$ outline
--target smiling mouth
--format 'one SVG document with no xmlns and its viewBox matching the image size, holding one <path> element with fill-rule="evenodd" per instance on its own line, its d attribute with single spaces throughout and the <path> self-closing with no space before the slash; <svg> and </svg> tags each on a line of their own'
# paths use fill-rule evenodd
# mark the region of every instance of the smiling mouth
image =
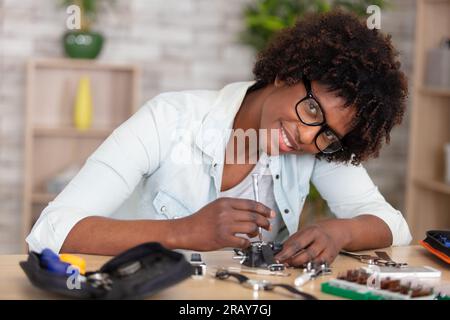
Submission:
<svg viewBox="0 0 450 320">
<path fill-rule="evenodd" d="M 280 122 L 280 128 L 282 139 L 285 144 L 285 145 L 294 150 L 301 151 L 303 151 L 299 144 L 294 137 L 291 132 L 292 131 L 287 130 L 283 124 L 283 122 Z"/>
<path fill-rule="evenodd" d="M 281 136 L 283 140 L 284 144 L 290 148 L 294 149 L 294 147 L 292 143 L 291 143 L 285 130 L 283 126 L 281 126 Z"/>
</svg>

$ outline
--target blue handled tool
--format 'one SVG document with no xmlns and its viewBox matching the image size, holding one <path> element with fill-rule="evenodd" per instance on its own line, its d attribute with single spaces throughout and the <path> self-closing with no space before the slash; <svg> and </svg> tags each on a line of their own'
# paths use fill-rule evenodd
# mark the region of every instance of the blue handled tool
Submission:
<svg viewBox="0 0 450 320">
<path fill-rule="evenodd" d="M 40 263 L 43 268 L 52 273 L 54 273 L 60 275 L 67 275 L 67 268 L 71 266 L 69 265 L 71 264 L 60 261 L 60 259 L 58 255 L 51 250 L 49 249 L 45 249 L 41 252 L 40 259 Z"/>
</svg>

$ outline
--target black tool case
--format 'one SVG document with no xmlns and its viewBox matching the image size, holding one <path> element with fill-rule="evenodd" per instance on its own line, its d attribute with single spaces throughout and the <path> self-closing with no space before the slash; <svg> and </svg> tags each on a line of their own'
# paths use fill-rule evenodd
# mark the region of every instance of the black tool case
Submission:
<svg viewBox="0 0 450 320">
<path fill-rule="evenodd" d="M 147 297 L 186 279 L 192 274 L 192 265 L 188 263 L 183 254 L 165 248 L 158 243 L 152 242 L 137 246 L 126 251 L 111 259 L 98 270 L 85 273 L 85 281 L 78 282 L 78 288 L 69 288 L 68 282 L 75 283 L 71 275 L 59 275 L 49 272 L 40 265 L 39 253 L 29 252 L 27 261 L 20 262 L 21 267 L 33 285 L 43 290 L 74 298 L 89 299 L 139 299 Z M 90 278 L 100 274 L 107 282 L 90 280 Z"/>
<path fill-rule="evenodd" d="M 443 239 L 450 241 L 450 230 L 430 230 L 426 232 L 426 238 L 419 243 L 424 247 L 430 252 L 444 261 L 448 264 L 450 264 L 450 247 L 446 246 Z"/>
</svg>

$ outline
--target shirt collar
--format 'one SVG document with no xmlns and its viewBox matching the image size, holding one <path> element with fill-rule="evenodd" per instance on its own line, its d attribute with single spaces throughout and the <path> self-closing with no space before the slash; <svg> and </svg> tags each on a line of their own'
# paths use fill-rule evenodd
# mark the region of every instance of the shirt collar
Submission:
<svg viewBox="0 0 450 320">
<path fill-rule="evenodd" d="M 210 111 L 202 122 L 200 129 L 195 139 L 196 145 L 206 154 L 214 159 L 219 157 L 219 149 L 221 154 L 225 151 L 225 147 L 230 135 L 234 119 L 243 101 L 249 87 L 253 85 L 256 81 L 248 81 L 246 82 L 240 82 L 232 83 L 227 85 L 219 91 L 217 99 L 214 102 Z M 217 159 L 217 161 L 223 161 L 223 159 Z"/>
</svg>

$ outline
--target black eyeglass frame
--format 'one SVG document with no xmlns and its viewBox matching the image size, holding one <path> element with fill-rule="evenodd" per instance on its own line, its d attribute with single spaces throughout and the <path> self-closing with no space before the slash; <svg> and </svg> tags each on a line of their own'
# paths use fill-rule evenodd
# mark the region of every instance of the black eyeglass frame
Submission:
<svg viewBox="0 0 450 320">
<path fill-rule="evenodd" d="M 303 83 L 306 89 L 306 96 L 298 101 L 295 106 L 295 110 L 298 118 L 300 122 L 307 126 L 320 126 L 321 128 L 314 138 L 314 142 L 317 148 L 321 153 L 326 154 L 332 154 L 344 150 L 344 147 L 342 141 L 334 130 L 330 128 L 326 122 L 325 114 L 321 105 L 312 92 L 311 82 L 305 77 L 302 77 Z M 298 107 L 301 103 L 308 99 L 313 99 L 317 104 L 323 117 L 323 121 L 319 123 L 309 123 L 304 121 L 301 117 L 298 111 Z M 324 152 L 319 146 L 317 142 L 317 138 L 318 138 L 320 134 L 327 130 L 331 132 L 336 138 L 340 146 L 338 150 L 330 152 Z"/>
</svg>

